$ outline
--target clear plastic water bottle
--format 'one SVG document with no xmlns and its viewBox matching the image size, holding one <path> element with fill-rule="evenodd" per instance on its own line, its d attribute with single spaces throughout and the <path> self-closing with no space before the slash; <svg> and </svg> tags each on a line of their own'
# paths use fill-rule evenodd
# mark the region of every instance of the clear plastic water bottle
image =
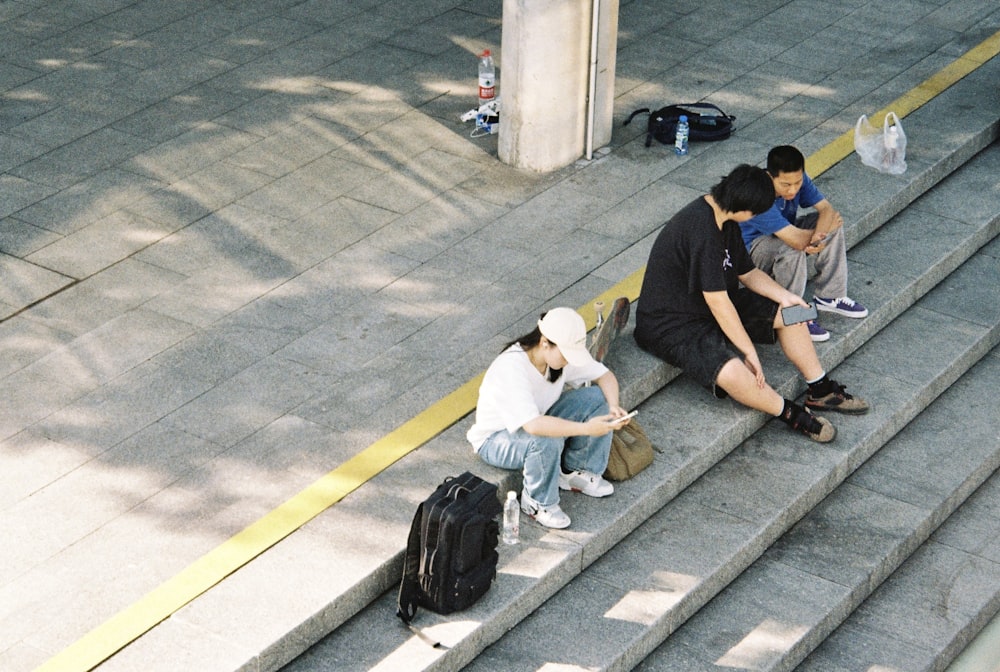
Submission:
<svg viewBox="0 0 1000 672">
<path fill-rule="evenodd" d="M 494 61 L 489 49 L 483 51 L 479 57 L 478 70 L 478 99 L 480 107 L 484 104 L 490 102 L 495 98 L 496 90 L 496 78 Z"/>
<path fill-rule="evenodd" d="M 515 491 L 508 491 L 506 500 L 503 509 L 503 517 L 502 540 L 504 544 L 519 544 L 519 519 L 520 509 Z"/>
<path fill-rule="evenodd" d="M 884 139 L 885 144 L 887 148 L 892 149 L 898 149 L 898 129 L 894 124 L 888 128 L 888 135 Z"/>
<path fill-rule="evenodd" d="M 688 154 L 689 132 L 689 127 L 687 115 L 681 115 L 676 126 L 675 139 L 675 154 L 684 156 Z"/>
<path fill-rule="evenodd" d="M 894 124 L 888 128 L 888 132 L 883 138 L 883 143 L 886 150 L 883 155 L 883 159 L 882 163 L 885 170 L 890 170 L 897 162 L 898 148 L 899 138 L 898 129 Z"/>
</svg>

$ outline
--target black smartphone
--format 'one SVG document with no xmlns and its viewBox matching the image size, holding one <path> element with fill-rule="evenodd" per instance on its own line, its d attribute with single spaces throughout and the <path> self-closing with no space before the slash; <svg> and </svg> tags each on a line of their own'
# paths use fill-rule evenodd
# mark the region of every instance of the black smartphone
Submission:
<svg viewBox="0 0 1000 672">
<path fill-rule="evenodd" d="M 781 309 L 782 319 L 786 326 L 803 322 L 806 322 L 817 319 L 818 316 L 817 309 L 811 304 L 807 307 L 797 305 L 786 307 Z"/>
</svg>

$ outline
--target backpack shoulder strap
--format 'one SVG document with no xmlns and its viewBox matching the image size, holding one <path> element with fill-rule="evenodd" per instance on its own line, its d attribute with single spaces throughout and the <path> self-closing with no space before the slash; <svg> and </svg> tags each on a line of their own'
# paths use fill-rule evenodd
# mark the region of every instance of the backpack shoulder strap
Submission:
<svg viewBox="0 0 1000 672">
<path fill-rule="evenodd" d="M 441 642 L 432 638 L 411 623 L 417 612 L 420 596 L 420 590 L 417 577 L 421 551 L 421 530 L 424 504 L 418 506 L 409 532 L 404 560 L 403 574 L 397 600 L 397 610 L 396 615 L 402 620 L 403 624 L 422 640 L 433 648 L 444 648 Z"/>
<path fill-rule="evenodd" d="M 635 116 L 644 113 L 649 113 L 651 112 L 650 108 L 641 108 L 632 112 L 627 119 L 623 122 L 623 126 L 629 124 Z"/>
<path fill-rule="evenodd" d="M 397 615 L 407 626 L 416 614 L 419 602 L 419 584 L 417 578 L 418 568 L 421 552 L 421 522 L 424 505 L 420 504 L 417 508 L 409 533 L 404 559 L 403 572 L 397 602 Z"/>
</svg>

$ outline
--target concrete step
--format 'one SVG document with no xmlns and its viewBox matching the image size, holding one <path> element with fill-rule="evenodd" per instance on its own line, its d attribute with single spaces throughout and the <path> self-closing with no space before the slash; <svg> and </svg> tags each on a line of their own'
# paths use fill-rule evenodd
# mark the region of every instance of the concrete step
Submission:
<svg viewBox="0 0 1000 672">
<path fill-rule="evenodd" d="M 413 509 L 442 478 L 470 469 L 506 488 L 516 487 L 519 475 L 488 467 L 474 458 L 463 437 L 467 424 L 459 423 L 393 466 L 182 609 L 102 665 L 100 670 L 177 669 L 189 660 L 199 670 L 276 670 L 332 631 L 336 631 L 322 656 L 311 658 L 317 669 L 459 669 L 539 606 L 764 424 L 760 414 L 732 409 L 721 424 L 696 428 L 719 414 L 721 407 L 691 390 L 670 404 L 662 422 L 684 417 L 684 442 L 670 443 L 652 468 L 620 488 L 611 505 L 597 506 L 568 497 L 566 504 L 575 525 L 561 533 L 543 533 L 526 525 L 525 541 L 514 558 L 505 556 L 503 573 L 489 594 L 471 609 L 445 620 L 423 611 L 419 619 L 450 647 L 432 650 L 398 625 L 393 616 L 393 589 L 399 582 L 403 547 Z M 905 119 L 910 137 L 938 130 L 937 120 L 949 106 L 963 110 L 950 132 L 936 137 L 934 145 L 911 142 L 909 171 L 901 177 L 880 175 L 851 158 L 827 172 L 819 182 L 853 223 L 847 237 L 856 243 L 993 140 L 997 128 L 996 101 L 972 97 L 961 82 Z M 883 310 L 836 336 L 822 351 L 825 366 L 831 369 L 947 273 L 948 263 L 959 264 L 961 255 L 951 247 L 952 261 L 928 268 L 929 275 L 884 279 L 855 264 L 855 282 L 871 282 L 872 298 Z M 623 401 L 633 407 L 677 375 L 671 368 L 623 346 L 611 360 L 624 385 Z M 802 388 L 796 376 L 773 358 L 765 362 L 777 387 L 793 397 Z M 643 410 L 643 426 L 660 431 L 654 411 Z M 308 654 L 288 669 L 310 669 Z M 996 75 L 992 61 L 977 78 Z M 700 433 L 706 440 L 693 447 L 688 441 Z M 676 379 L 669 387 L 681 390 L 685 381 Z M 647 250 L 650 237 L 635 246 Z M 861 298 L 872 305 L 867 289 Z"/>
<path fill-rule="evenodd" d="M 996 515 L 1000 494 L 1000 474 L 995 473 L 835 631 L 795 669 L 803 672 L 890 669 L 924 672 L 942 670 L 1000 608 L 1000 559 L 996 541 L 1000 536 L 1000 519 Z M 980 402 L 989 404 L 999 372 L 1000 354 L 995 349 L 991 356 L 968 375 L 970 387 L 982 384 Z M 978 662 L 970 660 L 965 670 L 995 669 L 997 657 L 979 657 Z M 995 447 L 997 439 L 995 425 L 991 439 Z"/>
<path fill-rule="evenodd" d="M 595 590 L 585 578 L 576 579 L 552 600 L 544 600 L 570 576 L 595 560 L 594 547 L 603 555 L 608 537 L 631 529 L 681 491 L 760 427 L 763 419 L 756 413 L 718 404 L 680 378 L 642 405 L 641 421 L 664 451 L 650 469 L 620 487 L 614 498 L 620 509 L 609 511 L 607 504 L 568 497 L 564 504 L 577 523 L 566 533 L 553 533 L 526 526 L 527 541 L 515 554 L 506 553 L 498 582 L 487 598 L 457 619 L 422 614 L 421 621 L 428 633 L 446 643 L 447 649 L 432 649 L 391 621 L 394 596 L 392 590 L 286 669 L 290 670 L 345 669 L 459 669 L 494 633 L 505 631 L 538 605 L 538 612 L 468 666 L 470 670 L 502 665 L 504 669 L 534 669 L 548 661 L 568 661 L 560 647 L 549 640 L 600 642 L 602 655 L 607 653 L 609 640 L 623 640 L 602 631 L 580 636 L 589 626 L 599 630 L 608 623 L 603 611 L 583 611 L 594 601 L 606 610 L 616 604 L 594 599 Z M 712 582 L 676 588 L 672 616 L 657 621 L 666 635 L 700 603 L 731 580 L 789 526 L 912 417 L 982 353 L 987 336 L 951 340 L 965 349 L 949 358 L 940 347 L 925 340 L 902 338 L 897 330 L 881 338 L 927 345 L 926 357 L 943 369 L 922 371 L 929 378 L 906 386 L 906 396 L 895 399 L 876 385 L 874 398 L 884 400 L 885 409 L 865 418 L 840 421 L 843 434 L 836 449 L 814 448 L 810 454 L 826 454 L 827 460 L 808 468 L 814 483 L 792 506 L 771 511 L 777 518 L 763 527 L 770 540 L 756 536 L 737 549 L 735 564 Z M 953 226 L 949 248 L 938 248 L 934 260 L 922 254 L 912 257 L 909 272 L 898 272 L 867 301 L 873 315 L 860 323 L 838 320 L 834 339 L 820 350 L 829 368 L 829 354 L 851 349 L 843 343 L 859 343 L 874 335 L 866 323 L 886 325 L 907 308 L 921 291 L 933 286 L 996 233 L 996 221 L 989 217 L 974 224 Z M 907 237 L 909 211 L 872 235 L 872 264 L 854 263 L 854 278 L 880 277 L 877 262 Z M 670 522 L 672 532 L 683 524 L 684 538 L 668 536 L 674 558 L 683 549 L 705 551 L 704 533 L 720 520 L 688 525 L 691 511 L 686 510 Z M 640 373 L 631 374 L 632 365 L 649 375 L 658 365 L 645 361 L 626 338 L 612 349 L 612 366 L 631 382 L 645 380 Z M 803 441 L 783 428 L 768 426 L 739 449 L 753 451 L 763 440 L 791 455 L 801 451 Z M 627 669 L 658 643 L 656 635 L 618 658 L 599 658 L 601 667 Z M 772 357 L 764 364 L 793 396 L 801 386 L 791 369 Z M 609 559 L 649 555 L 646 540 L 631 548 L 631 537 L 608 553 Z M 687 491 L 668 505 L 706 510 Z M 718 518 L 727 518 L 730 529 L 752 527 L 714 510 L 707 511 Z M 850 380 L 866 381 L 870 376 L 848 363 Z M 928 327 L 922 310 L 903 320 L 916 321 L 918 329 Z M 536 641 L 543 652 L 535 659 L 528 652 Z M 778 482 L 790 484 L 792 475 L 783 472 Z M 765 472 L 775 455 L 770 455 L 759 468 Z M 852 427 L 864 427 L 866 432 L 852 437 Z M 572 662 L 589 667 L 596 663 L 590 659 Z M 746 478 L 742 468 L 728 478 Z M 925 204 L 928 218 L 936 207 L 946 207 Z M 657 375 L 670 378 L 670 372 L 662 369 Z M 580 593 L 566 603 L 564 595 Z M 552 613 L 542 626 L 535 622 Z M 710 545 L 720 551 L 718 539 Z M 603 557 L 595 566 L 605 566 Z"/>
<path fill-rule="evenodd" d="M 1000 338 L 1000 310 L 986 299 L 1000 279 L 994 256 L 974 259 L 959 271 L 850 355 L 832 374 L 840 380 L 855 381 L 873 404 L 873 412 L 860 418 L 836 419 L 840 434 L 837 441 L 825 447 L 806 444 L 779 423 L 772 422 L 738 446 L 637 529 L 469 665 L 470 672 L 490 669 L 537 670 L 548 664 L 566 665 L 571 669 L 630 670 L 737 577 L 788 530 L 997 343 Z M 679 379 L 641 406 L 650 433 L 673 452 L 685 453 L 719 441 L 716 427 L 726 410 L 697 409 L 702 425 L 695 425 L 685 402 L 713 403 Z M 909 230 L 903 216 L 894 219 L 859 246 L 881 251 L 879 258 L 898 245 L 901 230 Z M 720 656 L 697 659 L 681 657 L 658 669 L 711 669 Z M 991 237 L 998 233 L 999 209 L 982 224 Z M 724 633 L 709 628 L 704 637 L 713 644 L 726 640 Z M 870 304 L 875 320 L 893 303 Z M 733 601 L 736 612 L 744 602 Z M 800 604 L 794 616 L 806 609 Z"/>
<path fill-rule="evenodd" d="M 774 544 L 741 575 L 635 668 L 641 671 L 714 669 L 714 664 L 737 670 L 791 670 L 840 627 L 833 643 L 813 660 L 850 661 L 844 668 L 811 663 L 805 669 L 939 669 L 961 650 L 1000 606 L 1000 564 L 987 558 L 969 559 L 978 547 L 948 547 L 928 539 L 1000 466 L 1000 436 L 992 419 L 993 391 L 1000 369 L 1000 350 L 995 348 Z M 996 290 L 1000 238 L 946 280 L 943 289 L 918 302 L 916 310 L 948 311 L 943 295 L 954 299 L 956 285 L 965 288 L 963 303 L 974 306 Z M 868 602 L 869 595 L 915 552 L 913 578 L 898 578 L 883 591 L 885 607 Z M 881 630 L 871 627 L 866 614 L 911 613 L 911 618 L 884 624 Z M 873 631 L 893 644 L 873 646 Z M 884 345 L 881 337 L 870 342 L 861 352 Z M 931 616 L 940 605 L 948 605 L 947 613 Z M 1000 306 L 988 307 L 1000 319 Z M 888 353 L 894 363 L 900 361 L 897 353 Z M 981 517 L 981 506 L 968 515 Z"/>
</svg>

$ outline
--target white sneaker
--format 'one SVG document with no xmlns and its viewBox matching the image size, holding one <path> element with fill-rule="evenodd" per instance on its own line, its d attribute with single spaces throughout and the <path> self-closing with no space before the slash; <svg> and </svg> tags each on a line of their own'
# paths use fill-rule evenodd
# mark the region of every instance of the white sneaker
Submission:
<svg viewBox="0 0 1000 672">
<path fill-rule="evenodd" d="M 582 493 L 592 497 L 604 497 L 610 495 L 615 491 L 613 485 L 601 476 L 588 471 L 577 470 L 569 473 L 560 472 L 559 483 L 559 488 L 563 490 L 569 490 Z"/>
<path fill-rule="evenodd" d="M 562 529 L 568 527 L 571 521 L 568 515 L 564 513 L 558 504 L 554 504 L 547 507 L 543 507 L 529 496 L 526 491 L 522 490 L 520 507 L 522 511 L 527 515 L 543 526 L 554 529 Z"/>
</svg>

